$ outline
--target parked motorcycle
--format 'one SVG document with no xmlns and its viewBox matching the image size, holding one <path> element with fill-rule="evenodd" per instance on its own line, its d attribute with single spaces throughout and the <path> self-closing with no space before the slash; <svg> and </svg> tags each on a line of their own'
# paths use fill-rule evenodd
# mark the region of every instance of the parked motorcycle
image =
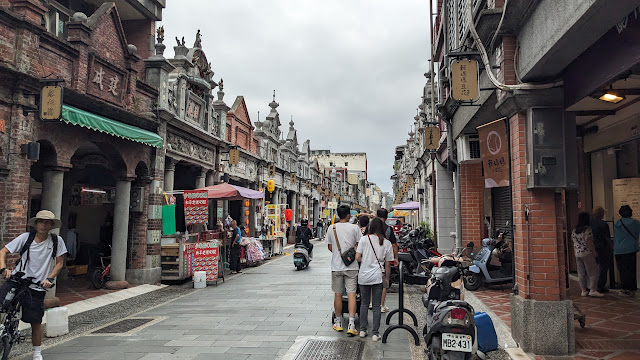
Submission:
<svg viewBox="0 0 640 360">
<path fill-rule="evenodd" d="M 429 279 L 432 262 L 429 260 L 433 257 L 438 257 L 442 255 L 435 248 L 434 242 L 428 238 L 422 229 L 415 229 L 410 231 L 407 235 L 401 239 L 398 245 L 400 250 L 398 256 L 398 260 L 403 262 L 403 267 L 405 283 L 410 284 L 426 285 Z"/>
<path fill-rule="evenodd" d="M 463 270 L 460 258 L 452 256 L 439 257 L 437 266 L 432 269 L 430 278 L 426 288 L 426 292 L 422 298 L 423 304 L 427 309 L 427 320 L 423 332 L 423 337 L 426 344 L 429 360 L 452 359 L 467 360 L 474 359 L 477 352 L 477 337 L 474 316 L 475 312 L 472 306 L 463 300 L 463 287 L 462 282 Z"/>
<path fill-rule="evenodd" d="M 483 248 L 474 256 L 473 264 L 465 271 L 464 278 L 464 284 L 466 289 L 472 291 L 477 290 L 485 284 L 491 284 L 513 282 L 514 279 L 512 266 L 513 262 L 513 255 L 510 242 L 506 237 L 508 230 L 507 230 L 509 223 L 507 222 L 504 230 L 498 232 L 494 238 L 487 238 L 483 240 Z M 493 258 L 499 259 L 500 265 L 491 264 Z"/>
</svg>

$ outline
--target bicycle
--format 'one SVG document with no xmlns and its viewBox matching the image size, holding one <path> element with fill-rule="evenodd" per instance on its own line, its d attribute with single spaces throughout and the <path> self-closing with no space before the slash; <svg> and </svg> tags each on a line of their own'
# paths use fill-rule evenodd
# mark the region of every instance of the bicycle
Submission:
<svg viewBox="0 0 640 360">
<path fill-rule="evenodd" d="M 106 282 L 110 280 L 110 269 L 111 263 L 105 266 L 105 259 L 110 260 L 111 258 L 110 256 L 104 257 L 106 256 L 100 256 L 101 267 L 93 270 L 91 277 L 91 282 L 94 288 L 101 289 L 106 283 Z"/>
<path fill-rule="evenodd" d="M 29 277 L 23 278 L 25 272 L 17 272 L 10 277 L 7 281 L 14 285 L 2 301 L 0 312 L 3 314 L 4 318 L 0 327 L 0 350 L 1 360 L 8 360 L 10 352 L 14 344 L 22 342 L 26 339 L 18 328 L 21 312 L 21 304 L 20 299 L 29 294 L 29 286 L 34 285 L 42 289 L 41 283 L 35 282 L 33 277 Z"/>
</svg>

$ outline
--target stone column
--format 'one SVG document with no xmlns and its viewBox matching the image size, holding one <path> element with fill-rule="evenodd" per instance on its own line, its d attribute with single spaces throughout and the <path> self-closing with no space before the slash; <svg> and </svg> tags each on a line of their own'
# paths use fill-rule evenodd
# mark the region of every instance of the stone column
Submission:
<svg viewBox="0 0 640 360">
<path fill-rule="evenodd" d="M 43 173 L 42 192 L 41 209 L 51 211 L 59 220 L 61 217 L 62 199 L 63 189 L 64 171 L 60 168 L 46 168 Z M 56 291 L 56 286 L 46 293 L 46 299 L 55 299 L 53 300 L 47 300 L 48 303 L 59 304 L 59 299 L 57 299 L 55 295 Z M 60 228 L 51 229 L 51 233 L 60 234 Z M 62 278 L 67 277 L 64 274 Z"/>
<path fill-rule="evenodd" d="M 164 191 L 165 191 L 169 192 L 174 190 L 175 165 L 175 161 L 171 158 L 167 157 L 165 162 L 164 177 Z"/>
<path fill-rule="evenodd" d="M 201 168 L 200 173 L 196 178 L 196 185 L 195 183 L 196 189 L 200 189 L 205 187 L 206 185 L 207 172 L 210 170 L 208 169 L 204 168 Z"/>
<path fill-rule="evenodd" d="M 111 277 L 113 281 L 125 281 L 126 269 L 127 245 L 129 218 L 130 195 L 131 187 L 131 180 L 120 180 L 116 182 L 116 198 L 115 202 L 112 246 Z"/>
<path fill-rule="evenodd" d="M 43 173 L 42 192 L 41 209 L 51 211 L 59 218 L 61 217 L 62 199 L 63 189 L 64 171 L 60 168 L 46 168 Z M 59 234 L 59 229 L 52 229 L 53 233 Z"/>
<path fill-rule="evenodd" d="M 209 199 L 208 202 L 208 212 L 209 216 L 208 223 L 208 229 L 213 229 L 215 225 L 215 219 L 217 208 L 217 201 Z M 215 172 L 213 170 L 206 172 L 205 182 L 205 186 L 211 186 L 215 185 Z"/>
</svg>

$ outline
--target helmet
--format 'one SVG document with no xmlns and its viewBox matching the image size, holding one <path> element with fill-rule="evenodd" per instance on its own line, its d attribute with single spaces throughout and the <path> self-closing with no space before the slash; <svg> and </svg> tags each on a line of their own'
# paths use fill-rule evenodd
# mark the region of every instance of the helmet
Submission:
<svg viewBox="0 0 640 360">
<path fill-rule="evenodd" d="M 302 219 L 301 222 L 301 226 L 305 227 L 308 226 L 308 219 Z"/>
<path fill-rule="evenodd" d="M 419 234 L 417 230 L 414 229 L 414 230 L 409 231 L 409 237 L 413 238 L 417 238 Z"/>
</svg>

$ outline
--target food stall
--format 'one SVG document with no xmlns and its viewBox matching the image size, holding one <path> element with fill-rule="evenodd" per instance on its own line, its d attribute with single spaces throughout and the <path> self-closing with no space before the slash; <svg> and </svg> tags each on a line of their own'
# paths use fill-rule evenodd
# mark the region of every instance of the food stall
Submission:
<svg viewBox="0 0 640 360">
<path fill-rule="evenodd" d="M 285 242 L 285 235 L 287 222 L 285 220 L 285 211 L 287 207 L 287 204 L 269 204 L 265 206 L 266 233 L 264 236 L 263 246 L 266 256 L 270 257 L 277 254 L 281 254 L 283 250 Z"/>
<path fill-rule="evenodd" d="M 265 195 L 261 192 L 224 183 L 218 185 L 192 190 L 176 191 L 165 194 L 165 206 L 163 206 L 163 234 L 161 240 L 161 250 L 162 280 L 182 280 L 193 276 L 193 271 L 207 271 L 207 282 L 217 281 L 218 275 L 223 278 L 222 264 L 227 257 L 230 240 L 226 230 L 222 228 L 222 221 L 218 222 L 216 230 L 206 230 L 209 219 L 209 200 L 241 200 L 262 199 Z M 172 195 L 179 193 L 183 195 L 185 223 L 190 228 L 190 233 L 177 233 L 175 225 L 175 199 Z M 252 255 L 251 260 L 259 258 Z M 236 219 L 240 225 L 240 219 Z M 254 255 L 259 254 L 254 251 Z"/>
</svg>

